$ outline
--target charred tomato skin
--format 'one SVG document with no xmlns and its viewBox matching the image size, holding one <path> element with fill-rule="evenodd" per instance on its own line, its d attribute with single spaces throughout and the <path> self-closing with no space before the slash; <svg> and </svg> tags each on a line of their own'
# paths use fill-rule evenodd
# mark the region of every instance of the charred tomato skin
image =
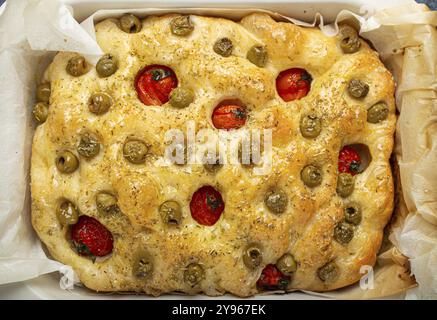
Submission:
<svg viewBox="0 0 437 320">
<path fill-rule="evenodd" d="M 225 129 L 227 130 L 240 128 L 245 125 L 247 118 L 247 111 L 245 107 L 240 105 L 232 104 L 224 104 L 216 107 L 213 112 L 212 117 L 212 121 L 215 128 L 220 129 Z"/>
<path fill-rule="evenodd" d="M 281 72 L 276 79 L 276 85 L 277 91 L 279 95 L 284 101 L 288 102 L 301 99 L 308 95 L 311 88 L 312 77 L 305 69 L 297 68 L 291 68 Z"/>
<path fill-rule="evenodd" d="M 159 65 L 150 65 L 140 70 L 135 79 L 134 84 L 138 97 L 143 104 L 148 105 L 161 105 L 167 103 L 169 100 L 171 91 L 176 88 L 178 84 L 178 80 L 173 70 L 167 66 Z"/>
<path fill-rule="evenodd" d="M 274 264 L 268 264 L 263 270 L 257 282 L 257 286 L 259 290 L 285 290 L 291 281 L 291 277 L 284 275 Z"/>
<path fill-rule="evenodd" d="M 97 257 L 104 256 L 112 252 L 113 248 L 113 238 L 111 232 L 106 227 L 93 217 L 83 215 L 79 217 L 78 222 L 71 227 L 71 239 L 79 255 Z"/>
<path fill-rule="evenodd" d="M 356 150 L 349 146 L 344 146 L 339 153 L 338 170 L 341 173 L 348 173 L 352 175 L 353 176 L 359 173 L 360 168 L 361 164 L 361 158 L 359 154 Z"/>
<path fill-rule="evenodd" d="M 193 219 L 201 225 L 210 226 L 214 225 L 219 219 L 225 207 L 223 199 L 219 191 L 211 186 L 203 186 L 196 191 L 193 195 L 190 204 L 190 209 Z"/>
</svg>

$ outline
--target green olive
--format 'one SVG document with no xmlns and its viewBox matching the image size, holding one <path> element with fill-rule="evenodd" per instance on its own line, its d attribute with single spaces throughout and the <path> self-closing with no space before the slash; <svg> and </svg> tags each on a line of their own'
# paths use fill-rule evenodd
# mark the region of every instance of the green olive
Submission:
<svg viewBox="0 0 437 320">
<path fill-rule="evenodd" d="M 100 144 L 97 138 L 94 134 L 90 133 L 86 133 L 81 136 L 81 138 L 79 144 L 77 148 L 77 152 L 82 156 L 88 159 L 90 159 L 94 157 L 99 153 L 100 149 Z"/>
<path fill-rule="evenodd" d="M 336 192 L 342 197 L 345 198 L 352 194 L 353 190 L 354 190 L 355 180 L 353 176 L 347 173 L 340 173 L 338 176 Z"/>
<path fill-rule="evenodd" d="M 308 138 L 315 138 L 320 134 L 322 127 L 321 123 L 321 119 L 316 116 L 312 114 L 307 114 L 309 115 L 303 115 L 300 120 L 300 131 L 303 137 Z"/>
<path fill-rule="evenodd" d="M 160 205 L 159 210 L 161 216 L 165 224 L 172 225 L 178 225 L 180 224 L 182 219 L 182 215 L 181 208 L 178 202 L 174 201 L 166 201 Z"/>
<path fill-rule="evenodd" d="M 263 67 L 266 65 L 268 56 L 267 50 L 265 46 L 257 45 L 255 45 L 251 47 L 247 53 L 246 58 L 252 63 L 259 67 Z"/>
<path fill-rule="evenodd" d="M 190 16 L 179 16 L 174 18 L 173 18 L 170 23 L 170 27 L 171 31 L 174 35 L 181 36 L 186 36 L 190 34 L 194 30 L 194 26 L 191 21 Z"/>
<path fill-rule="evenodd" d="M 218 162 L 220 161 L 218 159 L 217 162 L 212 164 L 210 163 L 205 163 L 204 166 L 205 170 L 209 172 L 214 173 L 221 169 L 224 166 Z"/>
<path fill-rule="evenodd" d="M 277 262 L 276 265 L 277 267 L 284 275 L 289 276 L 293 275 L 296 272 L 297 268 L 297 264 L 293 256 L 292 255 L 287 253 L 288 254 L 284 254 Z"/>
<path fill-rule="evenodd" d="M 96 70 L 99 76 L 102 77 L 108 77 L 115 73 L 117 70 L 118 66 L 118 62 L 116 58 L 113 55 L 109 54 L 104 54 L 99 60 L 96 65 Z"/>
<path fill-rule="evenodd" d="M 89 106 L 89 111 L 97 115 L 101 115 L 107 112 L 112 105 L 113 104 L 112 99 L 110 95 L 104 92 L 97 92 L 92 95 L 90 99 Z"/>
<path fill-rule="evenodd" d="M 187 267 L 184 273 L 184 280 L 190 284 L 192 286 L 194 286 L 200 282 L 204 277 L 204 271 L 202 267 L 198 264 L 196 263 L 192 263 L 187 266 Z"/>
<path fill-rule="evenodd" d="M 243 167 L 251 167 L 255 165 L 252 155 L 252 148 L 250 145 L 250 149 L 246 151 L 247 150 L 244 150 L 245 152 L 243 155 L 243 148 L 241 144 L 240 145 L 238 151 L 238 155 L 239 161 Z"/>
<path fill-rule="evenodd" d="M 229 57 L 232 53 L 233 48 L 233 44 L 231 40 L 230 39 L 225 37 L 225 38 L 218 39 L 214 44 L 213 46 L 213 50 L 218 54 L 224 57 Z"/>
<path fill-rule="evenodd" d="M 187 164 L 187 149 L 185 145 L 185 143 L 179 143 L 175 145 L 173 150 L 172 151 L 172 158 L 174 162 L 175 165 L 182 166 L 186 164 Z"/>
<path fill-rule="evenodd" d="M 352 226 L 351 225 L 347 223 L 342 222 L 338 224 L 337 224 L 334 229 L 334 239 L 338 242 L 342 244 L 346 244 L 350 242 L 352 239 L 354 235 L 354 231 Z"/>
<path fill-rule="evenodd" d="M 137 33 L 142 29 L 142 25 L 140 19 L 134 15 L 132 14 L 126 14 L 121 17 L 119 21 L 119 25 L 121 30 L 127 33 Z"/>
<path fill-rule="evenodd" d="M 135 139 L 128 139 L 125 143 L 123 147 L 123 156 L 130 162 L 136 164 L 140 164 L 144 163 L 148 152 L 149 148 L 143 141 Z"/>
<path fill-rule="evenodd" d="M 96 196 L 96 204 L 98 212 L 107 215 L 120 213 L 120 210 L 118 204 L 117 199 L 113 194 L 106 192 L 99 192 Z"/>
<path fill-rule="evenodd" d="M 349 223 L 354 225 L 358 225 L 361 223 L 362 217 L 361 208 L 359 204 L 354 202 L 352 202 L 346 205 L 344 209 L 345 221 Z"/>
<path fill-rule="evenodd" d="M 61 224 L 66 225 L 72 225 L 76 223 L 77 223 L 79 216 L 78 210 L 76 206 L 70 201 L 68 200 L 64 200 L 63 202 L 59 204 L 56 211 L 57 217 Z"/>
<path fill-rule="evenodd" d="M 58 154 L 55 161 L 56 166 L 61 173 L 71 173 L 75 171 L 78 167 L 79 165 L 79 161 L 77 157 L 71 152 L 66 150 L 58 153 Z"/>
<path fill-rule="evenodd" d="M 133 276 L 140 279 L 144 279 L 148 278 L 152 275 L 154 267 L 153 262 L 149 254 L 150 253 L 144 252 L 146 251 L 141 251 L 137 253 L 136 252 L 133 264 L 132 273 Z"/>
<path fill-rule="evenodd" d="M 243 145 L 243 143 L 240 143 L 238 149 L 238 159 L 242 166 L 248 168 L 250 168 L 256 165 L 258 165 L 262 162 L 264 149 L 264 143 L 262 138 L 261 137 L 260 144 L 261 145 L 255 145 L 252 143 L 249 144 L 249 147 L 246 151 L 246 149 Z"/>
<path fill-rule="evenodd" d="M 194 101 L 194 95 L 192 91 L 188 89 L 180 87 L 178 87 L 171 91 L 170 96 L 170 104 L 174 107 L 180 109 L 187 107 Z"/>
<path fill-rule="evenodd" d="M 279 189 L 274 190 L 270 191 L 265 195 L 264 201 L 267 208 L 272 212 L 276 214 L 280 214 L 284 212 L 286 210 L 288 202 L 288 198 L 285 192 Z"/>
<path fill-rule="evenodd" d="M 312 165 L 306 165 L 301 172 L 301 178 L 305 185 L 312 188 L 316 187 L 320 185 L 322 181 L 322 171 L 318 166 Z"/>
<path fill-rule="evenodd" d="M 348 54 L 357 52 L 360 48 L 361 47 L 361 43 L 357 32 L 354 28 L 348 25 L 344 25 L 340 27 L 340 46 L 344 53 L 348 53 Z"/>
<path fill-rule="evenodd" d="M 82 56 L 75 56 L 69 60 L 66 67 L 66 71 L 71 75 L 77 77 L 78 77 L 86 73 L 88 73 L 87 72 L 89 68 L 87 63 L 84 57 Z"/>
<path fill-rule="evenodd" d="M 47 120 L 49 107 L 47 103 L 43 102 L 39 102 L 37 103 L 36 103 L 33 109 L 33 115 L 36 120 L 40 123 L 44 123 Z"/>
<path fill-rule="evenodd" d="M 211 173 L 215 173 L 220 170 L 223 166 L 220 162 L 220 158 L 216 156 L 214 156 L 210 154 L 206 154 L 204 160 L 204 166 L 205 170 Z"/>
<path fill-rule="evenodd" d="M 317 274 L 320 280 L 324 282 L 334 282 L 338 277 L 339 269 L 336 263 L 334 262 L 330 262 L 318 269 Z"/>
<path fill-rule="evenodd" d="M 349 82 L 348 87 L 348 91 L 351 96 L 358 99 L 366 97 L 369 91 L 369 87 L 367 84 L 360 80 L 356 79 L 353 79 Z"/>
<path fill-rule="evenodd" d="M 51 94 L 51 87 L 49 83 L 42 83 L 44 84 L 40 84 L 37 88 L 36 95 L 37 101 L 49 103 L 49 99 Z"/>
<path fill-rule="evenodd" d="M 375 124 L 387 119 L 389 113 L 389 109 L 386 103 L 382 102 L 380 102 L 370 107 L 367 111 L 367 120 L 369 123 L 373 123 Z"/>
<path fill-rule="evenodd" d="M 253 244 L 249 244 L 245 249 L 243 253 L 243 261 L 247 268 L 252 269 L 252 270 L 257 268 L 261 265 L 262 261 L 262 254 L 261 250 L 258 245 Z"/>
</svg>

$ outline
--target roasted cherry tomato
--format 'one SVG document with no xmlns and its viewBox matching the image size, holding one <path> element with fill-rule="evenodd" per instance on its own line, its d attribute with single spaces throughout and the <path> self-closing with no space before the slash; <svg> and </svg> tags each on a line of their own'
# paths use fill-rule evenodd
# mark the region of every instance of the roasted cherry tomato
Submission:
<svg viewBox="0 0 437 320">
<path fill-rule="evenodd" d="M 311 86 L 312 78 L 310 74 L 306 70 L 298 68 L 292 68 L 281 72 L 278 76 L 276 80 L 276 85 L 277 91 L 281 98 L 286 102 L 300 99 L 306 96 L 310 90 Z"/>
<path fill-rule="evenodd" d="M 217 222 L 221 215 L 224 209 L 224 203 L 221 194 L 217 190 L 210 186 L 203 186 L 196 191 L 193 195 L 190 204 L 190 209 L 193 219 L 202 225 L 211 226 Z"/>
<path fill-rule="evenodd" d="M 347 146 L 344 146 L 340 152 L 339 156 L 338 169 L 340 173 L 348 173 L 352 175 L 356 175 L 359 171 L 361 164 L 361 159 L 359 153 L 351 147 Z"/>
<path fill-rule="evenodd" d="M 212 116 L 212 121 L 215 128 L 220 129 L 237 129 L 241 127 L 245 124 L 247 117 L 247 111 L 245 107 L 234 103 L 222 103 L 217 106 L 214 110 Z"/>
<path fill-rule="evenodd" d="M 169 101 L 170 92 L 177 87 L 178 81 L 176 76 L 172 69 L 168 67 L 159 65 L 151 65 L 141 70 L 137 75 L 135 81 L 135 89 L 140 100 L 146 105 L 161 105 Z"/>
<path fill-rule="evenodd" d="M 260 277 L 257 282 L 258 288 L 262 290 L 285 290 L 290 282 L 291 278 L 290 276 L 287 276 L 280 272 L 278 268 L 272 264 L 268 264 L 263 270 Z"/>
<path fill-rule="evenodd" d="M 79 254 L 85 256 L 97 257 L 98 256 L 104 256 L 112 252 L 113 246 L 113 238 L 111 232 L 96 219 L 85 215 L 79 217 L 78 221 L 71 229 L 71 238 L 76 249 Z"/>
</svg>

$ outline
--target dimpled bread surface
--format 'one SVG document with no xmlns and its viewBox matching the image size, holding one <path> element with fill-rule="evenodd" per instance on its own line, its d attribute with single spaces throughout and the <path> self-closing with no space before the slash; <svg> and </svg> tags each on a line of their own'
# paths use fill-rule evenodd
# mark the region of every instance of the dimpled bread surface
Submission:
<svg viewBox="0 0 437 320">
<path fill-rule="evenodd" d="M 326 291 L 353 284 L 361 278 L 360 269 L 363 265 L 374 265 L 386 225 L 393 210 L 393 184 L 390 164 L 395 126 L 394 81 L 376 53 L 363 40 L 360 51 L 345 55 L 339 46 L 339 37 L 327 37 L 319 29 L 298 27 L 290 23 L 275 21 L 266 14 L 252 14 L 237 22 L 221 18 L 190 16 L 195 28 L 190 35 L 183 37 L 171 34 L 170 21 L 175 15 L 142 19 L 142 31 L 132 34 L 122 32 L 113 18 L 96 24 L 96 39 L 105 53 L 110 53 L 118 59 L 118 71 L 110 77 L 100 79 L 94 67 L 81 77 L 73 77 L 66 72 L 67 61 L 76 53 L 59 52 L 45 74 L 45 80 L 52 85 L 48 120 L 36 129 L 33 142 L 31 167 L 32 221 L 34 228 L 54 259 L 72 266 L 85 286 L 98 291 L 133 291 L 156 295 L 172 292 L 199 293 L 215 296 L 229 292 L 238 296 L 250 296 L 259 292 L 256 283 L 264 267 L 276 263 L 284 253 L 293 254 L 298 266 L 287 288 Z M 247 107 L 250 113 L 244 129 L 271 129 L 273 138 L 272 171 L 266 175 L 255 175 L 252 168 L 239 165 L 225 165 L 215 174 L 206 171 L 201 164 L 160 166 L 155 163 L 165 153 L 164 134 L 171 129 L 185 130 L 187 121 L 194 121 L 197 129 L 212 128 L 211 113 L 219 101 L 238 97 Z M 68 239 L 69 228 L 61 225 L 55 214 L 60 198 L 75 202 L 81 214 L 96 218 L 113 234 L 114 248 L 110 256 L 96 261 L 77 254 Z M 133 82 L 139 70 L 153 64 L 169 66 L 176 73 L 179 85 L 191 89 L 196 97 L 188 108 L 176 109 L 167 104 L 160 106 L 145 106 L 137 97 Z M 355 176 L 355 191 L 346 200 L 337 195 L 338 157 L 342 145 L 367 144 L 372 158 L 367 170 Z M 225 205 L 221 218 L 212 226 L 199 225 L 191 216 L 189 204 L 193 193 L 204 185 L 214 186 L 222 195 Z M 300 100 L 284 102 L 276 91 L 275 80 L 281 71 L 296 67 L 305 69 L 314 77 L 309 94 Z M 334 241 L 334 226 L 344 219 L 344 204 L 350 201 L 360 203 L 362 210 L 362 221 L 354 230 L 354 238 L 346 245 Z M 123 144 L 127 137 L 136 137 L 151 145 L 145 164 L 132 164 L 123 157 Z M 91 161 L 80 157 L 76 150 L 82 132 L 92 132 L 100 139 L 101 151 Z M 316 139 L 304 139 L 299 130 L 300 117 L 310 111 L 322 118 L 322 131 Z M 179 226 L 168 226 L 162 220 L 157 208 L 166 200 L 176 200 L 182 207 L 182 220 Z M 273 188 L 283 189 L 288 198 L 287 210 L 281 215 L 274 214 L 265 207 L 264 196 Z M 103 215 L 97 211 L 95 197 L 100 190 L 116 194 L 121 212 L 117 215 Z M 133 274 L 134 254 L 145 249 L 153 259 L 153 273 L 147 279 L 138 279 Z M 58 151 L 66 149 L 75 153 L 80 161 L 79 169 L 70 174 L 59 173 L 54 162 Z M 104 115 L 94 115 L 88 108 L 90 96 L 97 91 L 109 92 L 115 103 Z M 300 172 L 309 163 L 322 167 L 323 179 L 320 187 L 308 188 L 302 181 Z M 262 251 L 262 264 L 253 270 L 246 267 L 241 256 L 249 243 L 258 243 Z M 269 58 L 265 67 L 259 68 L 246 59 L 246 52 L 255 44 L 266 45 Z M 387 120 L 374 124 L 367 122 L 367 108 L 382 100 L 390 107 Z M 361 79 L 369 85 L 369 94 L 363 99 L 354 99 L 347 92 L 348 82 L 354 78 Z M 184 272 L 190 263 L 199 263 L 204 269 L 205 277 L 195 286 L 184 281 Z M 230 38 L 235 46 L 231 57 L 222 57 L 213 51 L 214 41 L 224 37 Z M 338 278 L 324 283 L 317 275 L 317 270 L 333 260 L 338 265 Z"/>
</svg>

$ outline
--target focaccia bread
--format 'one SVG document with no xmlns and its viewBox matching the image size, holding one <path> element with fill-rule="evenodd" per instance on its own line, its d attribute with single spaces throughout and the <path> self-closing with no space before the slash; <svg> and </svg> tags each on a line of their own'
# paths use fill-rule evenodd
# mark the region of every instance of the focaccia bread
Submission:
<svg viewBox="0 0 437 320">
<path fill-rule="evenodd" d="M 175 15 L 139 19 L 131 15 L 99 22 L 96 26 L 96 40 L 106 55 L 94 66 L 75 53 L 59 52 L 47 70 L 43 84 L 39 86 L 34 114 L 41 124 L 37 127 L 33 142 L 31 168 L 32 224 L 54 259 L 73 267 L 84 285 L 98 291 L 135 291 L 155 295 L 170 292 L 201 293 L 219 295 L 229 292 L 239 296 L 248 296 L 270 289 L 327 291 L 353 284 L 368 270 L 361 267 L 374 265 L 386 225 L 393 210 L 393 184 L 390 164 L 395 126 L 394 80 L 375 52 L 348 26 L 342 26 L 338 36 L 328 37 L 317 28 L 304 28 L 285 22 L 277 22 L 265 14 L 252 14 L 237 22 L 221 18 Z M 246 129 L 264 129 L 272 132 L 271 170 L 263 175 L 253 172 L 261 164 L 183 164 L 159 165 L 167 147 L 165 135 L 171 128 L 185 131 L 188 121 L 194 121 L 196 130 L 205 128 L 230 134 Z"/>
</svg>

